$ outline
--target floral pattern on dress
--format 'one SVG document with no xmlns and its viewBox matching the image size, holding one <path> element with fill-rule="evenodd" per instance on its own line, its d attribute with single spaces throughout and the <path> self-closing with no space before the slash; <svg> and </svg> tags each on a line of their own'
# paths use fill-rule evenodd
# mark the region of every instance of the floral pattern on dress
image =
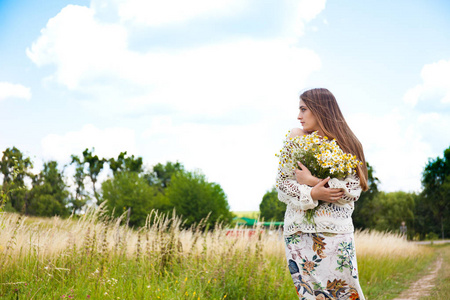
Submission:
<svg viewBox="0 0 450 300">
<path fill-rule="evenodd" d="M 312 260 L 308 260 L 305 256 L 305 258 L 302 258 L 302 263 L 300 264 L 302 267 L 304 276 L 305 275 L 311 275 L 315 274 L 315 269 L 322 260 L 321 258 L 320 258 L 316 255 L 315 254 L 312 258 Z"/>
<path fill-rule="evenodd" d="M 365 300 L 358 279 L 356 258 L 354 246 L 353 234 L 337 234 L 332 236 L 319 233 L 300 233 L 295 233 L 295 237 L 285 239 L 286 245 L 286 254 L 288 261 L 288 265 L 299 299 L 304 300 L 323 300 L 327 299 L 334 300 L 344 299 L 357 300 Z"/>
<path fill-rule="evenodd" d="M 301 241 L 300 237 L 301 236 L 297 234 L 293 234 L 293 235 L 285 237 L 285 240 L 286 244 L 297 244 Z"/>
<path fill-rule="evenodd" d="M 286 247 L 288 248 L 291 253 L 292 257 L 294 260 L 298 258 L 301 259 L 302 257 L 300 252 L 302 251 L 296 249 L 295 246 L 301 242 L 301 239 L 299 234 L 293 234 L 293 235 L 286 237 L 285 238 Z"/>
<path fill-rule="evenodd" d="M 353 278 L 357 279 L 357 271 L 356 267 L 353 266 L 353 260 L 355 260 L 355 252 L 354 247 L 352 242 L 348 243 L 346 242 L 342 242 L 339 246 L 339 250 L 338 248 L 339 254 L 336 256 L 339 258 L 337 262 L 338 266 L 336 270 L 343 272 L 344 268 L 346 268 L 350 269 Z"/>
<path fill-rule="evenodd" d="M 321 237 L 317 234 L 312 234 L 314 244 L 313 245 L 313 249 L 317 254 L 321 258 L 325 258 L 326 256 L 324 253 L 326 243 L 324 243 L 324 237 Z"/>
</svg>

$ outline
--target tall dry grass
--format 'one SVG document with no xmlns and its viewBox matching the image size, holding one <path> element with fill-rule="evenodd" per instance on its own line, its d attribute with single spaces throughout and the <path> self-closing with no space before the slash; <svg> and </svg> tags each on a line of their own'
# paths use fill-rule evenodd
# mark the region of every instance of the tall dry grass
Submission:
<svg viewBox="0 0 450 300">
<path fill-rule="evenodd" d="M 222 299 L 226 297 L 234 299 L 295 299 L 295 293 L 284 258 L 284 244 L 281 231 L 273 229 L 267 230 L 257 226 L 253 230 L 257 233 L 250 236 L 244 228 L 225 229 L 219 224 L 212 230 L 205 230 L 203 222 L 188 229 L 182 229 L 182 220 L 174 216 L 166 217 L 153 212 L 148 219 L 147 225 L 136 230 L 122 225 L 122 219 L 109 218 L 101 209 L 90 210 L 79 219 L 61 219 L 57 217 L 49 219 L 24 217 L 16 214 L 3 214 L 0 218 L 0 296 L 7 295 L 25 299 L 42 299 L 73 295 L 79 298 L 107 296 L 123 299 L 183 299 Z M 373 297 L 391 293 L 377 286 L 405 273 L 418 274 L 431 259 L 432 253 L 426 248 L 413 244 L 394 234 L 364 231 L 355 233 L 358 260 L 361 282 L 368 295 Z"/>
<path fill-rule="evenodd" d="M 78 220 L 55 217 L 47 219 L 43 218 L 25 217 L 15 214 L 4 214 L 1 218 L 0 245 L 1 255 L 10 257 L 4 260 L 11 262 L 31 252 L 36 252 L 41 259 L 50 258 L 74 249 L 78 250 L 104 252 L 126 255 L 132 257 L 138 253 L 142 254 L 158 251 L 166 252 L 175 251 L 180 255 L 216 255 L 231 254 L 236 251 L 244 251 L 248 248 L 256 249 L 257 245 L 262 244 L 261 251 L 268 255 L 284 254 L 284 244 L 280 242 L 281 232 L 273 230 L 267 232 L 257 225 L 254 230 L 262 234 L 249 237 L 246 227 L 238 227 L 231 229 L 224 229 L 219 223 L 213 231 L 202 231 L 203 223 L 188 229 L 181 229 L 182 221 L 177 217 L 168 217 L 154 213 L 148 217 L 155 218 L 155 222 L 137 230 L 121 225 L 121 219 L 112 219 L 102 214 L 100 210 L 92 210 Z M 235 231 L 229 235 L 234 238 L 227 238 L 227 232 Z"/>
<path fill-rule="evenodd" d="M 372 256 L 376 257 L 393 255 L 397 257 L 414 257 L 422 254 L 430 250 L 419 245 L 406 240 L 401 234 L 386 232 L 372 231 L 367 230 L 363 231 L 355 231 L 355 237 L 358 255 L 365 256 Z"/>
<path fill-rule="evenodd" d="M 371 299 L 392 299 L 402 291 L 407 288 L 411 282 L 424 275 L 424 271 L 434 258 L 435 254 L 432 249 L 406 240 L 403 236 L 395 233 L 371 231 L 355 232 L 357 258 L 361 284 L 365 293 L 369 295 Z"/>
<path fill-rule="evenodd" d="M 153 224 L 136 230 L 121 225 L 122 218 L 112 219 L 102 214 L 100 209 L 90 211 L 77 220 L 71 218 L 63 219 L 58 217 L 48 218 L 24 217 L 17 214 L 4 213 L 0 218 L 0 250 L 5 254 L 5 249 L 11 248 L 7 253 L 13 259 L 20 255 L 25 255 L 30 251 L 38 252 L 41 258 L 50 257 L 74 248 L 79 249 L 85 248 L 89 245 L 99 248 L 100 244 L 95 245 L 91 238 L 103 241 L 104 251 L 119 252 L 131 256 L 135 255 L 139 244 L 139 251 L 154 249 L 156 245 L 163 248 L 170 247 L 170 241 L 180 243 L 180 254 L 187 255 L 199 254 L 206 249 L 208 255 L 230 250 L 221 243 L 229 231 L 235 238 L 225 241 L 225 245 L 230 244 L 232 249 L 244 250 L 248 247 L 256 247 L 257 243 L 261 244 L 262 251 L 268 255 L 284 255 L 284 244 L 280 242 L 283 232 L 273 229 L 267 231 L 260 227 L 256 226 L 255 231 L 261 230 L 262 235 L 249 238 L 244 227 L 232 228 L 236 231 L 232 234 L 229 229 L 224 229 L 219 225 L 215 230 L 206 232 L 201 231 L 202 223 L 190 229 L 181 229 L 181 220 L 176 217 L 159 216 L 153 213 L 157 221 Z M 400 235 L 394 233 L 371 231 L 356 231 L 355 236 L 358 256 L 378 256 L 414 257 L 430 250 L 406 240 Z"/>
</svg>

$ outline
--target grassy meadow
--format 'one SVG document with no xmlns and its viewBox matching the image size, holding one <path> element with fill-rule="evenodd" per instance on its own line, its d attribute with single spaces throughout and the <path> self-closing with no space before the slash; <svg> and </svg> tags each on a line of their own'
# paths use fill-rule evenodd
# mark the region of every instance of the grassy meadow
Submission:
<svg viewBox="0 0 450 300">
<path fill-rule="evenodd" d="M 255 228 L 257 233 L 250 237 L 238 228 L 231 231 L 223 228 L 219 225 L 212 230 L 204 231 L 202 223 L 189 229 L 181 229 L 181 219 L 152 216 L 157 221 L 136 231 L 121 225 L 122 219 L 112 219 L 102 214 L 101 210 L 94 210 L 77 220 L 56 218 L 47 219 L 22 217 L 16 214 L 3 214 L 0 218 L 0 298 L 5 299 L 298 299 L 284 258 L 284 243 L 279 232 Z M 431 248 L 412 244 L 393 234 L 372 232 L 356 232 L 356 244 L 361 284 L 368 299 L 391 299 L 413 280 L 418 278 L 435 257 L 435 251 Z"/>
<path fill-rule="evenodd" d="M 450 263 L 450 244 L 442 244 L 433 246 L 437 253 L 443 260 L 441 267 L 436 277 L 435 283 L 435 287 L 431 290 L 430 294 L 420 298 L 422 300 L 432 299 L 435 300 L 448 300 L 450 293 L 450 267 L 449 269 Z"/>
</svg>

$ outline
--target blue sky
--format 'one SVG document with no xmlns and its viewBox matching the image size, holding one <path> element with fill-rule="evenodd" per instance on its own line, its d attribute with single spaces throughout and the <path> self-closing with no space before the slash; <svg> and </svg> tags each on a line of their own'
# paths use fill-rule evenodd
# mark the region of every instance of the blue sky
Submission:
<svg viewBox="0 0 450 300">
<path fill-rule="evenodd" d="M 91 1 L 0 1 L 0 109 L 3 113 L 0 122 L 0 150 L 14 145 L 33 158 L 38 172 L 43 161 L 54 159 L 65 165 L 72 154 L 79 154 L 86 148 L 94 147 L 100 156 L 111 157 L 122 151 L 142 156 L 148 168 L 159 162 L 180 160 L 189 169 L 201 169 L 208 179 L 220 183 L 233 210 L 257 210 L 263 194 L 273 186 L 277 165 L 275 154 L 281 146 L 284 134 L 291 128 L 300 126 L 296 120 L 299 93 L 306 88 L 325 87 L 334 93 L 349 124 L 364 146 L 367 161 L 373 165 L 384 191 L 419 191 L 421 172 L 429 157 L 441 156 L 450 141 L 450 4 L 446 1 L 319 1 L 195 0 L 191 1 L 95 0 Z M 68 167 L 65 174 L 70 178 L 72 170 Z M 101 178 L 109 176 L 107 169 Z"/>
</svg>

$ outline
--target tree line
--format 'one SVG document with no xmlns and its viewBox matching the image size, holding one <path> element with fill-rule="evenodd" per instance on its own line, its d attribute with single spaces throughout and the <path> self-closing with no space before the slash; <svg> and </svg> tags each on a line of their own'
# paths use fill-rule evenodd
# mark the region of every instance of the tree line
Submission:
<svg viewBox="0 0 450 300">
<path fill-rule="evenodd" d="M 425 239 L 444 238 L 450 236 L 450 147 L 444 151 L 443 158 L 439 157 L 429 160 L 422 173 L 422 191 L 419 193 L 398 191 L 394 192 L 383 192 L 378 189 L 379 179 L 375 176 L 373 167 L 367 162 L 369 190 L 362 193 L 355 205 L 353 216 L 353 222 L 356 229 L 372 229 L 383 231 L 399 232 L 400 226 L 404 220 L 407 227 L 407 234 L 409 239 Z M 283 221 L 286 205 L 278 199 L 276 189 L 272 189 L 266 192 L 260 204 L 260 214 L 266 220 Z"/>
<path fill-rule="evenodd" d="M 70 164 L 75 168 L 70 189 L 65 173 L 67 165 L 60 168 L 55 160 L 45 162 L 41 171 L 37 174 L 32 173 L 33 162 L 15 147 L 5 149 L 0 162 L 2 181 L 0 188 L 0 210 L 23 213 L 27 215 L 67 217 L 73 213 L 80 214 L 88 204 L 98 205 L 103 204 L 108 213 L 118 218 L 127 212 L 127 221 L 130 226 L 143 226 L 149 213 L 154 209 L 167 214 L 174 211 L 185 220 L 184 226 L 188 227 L 208 216 L 208 227 L 219 221 L 230 223 L 233 217 L 225 193 L 219 184 L 207 181 L 206 176 L 199 171 L 189 171 L 179 162 L 158 163 L 148 170 L 144 168 L 142 157 L 129 156 L 126 152 L 122 152 L 115 158 L 101 158 L 94 154 L 94 150 L 85 149 L 80 156 L 72 155 Z M 450 233 L 450 146 L 441 157 L 429 160 L 422 173 L 422 192 L 416 193 L 399 191 L 395 192 L 384 192 L 377 189 L 380 182 L 375 175 L 374 168 L 368 163 L 368 182 L 371 189 L 362 193 L 355 205 L 353 220 L 355 227 L 361 229 L 374 229 L 382 231 L 398 231 L 402 222 L 406 223 L 408 237 L 418 239 L 444 237 Z M 260 216 L 266 220 L 283 221 L 286 205 L 278 199 L 276 189 L 273 188 L 265 193 L 260 204 Z M 105 181 L 98 183 L 98 177 L 107 165 L 112 173 Z"/>
<path fill-rule="evenodd" d="M 163 213 L 175 213 L 183 218 L 185 227 L 189 227 L 205 218 L 207 226 L 212 226 L 217 222 L 230 223 L 232 218 L 226 194 L 219 184 L 208 181 L 200 171 L 187 171 L 181 162 L 158 163 L 148 170 L 144 168 L 142 157 L 129 156 L 126 152 L 121 152 L 117 158 L 101 158 L 94 154 L 94 150 L 85 149 L 80 156 L 71 155 L 71 163 L 60 168 L 56 161 L 48 161 L 43 164 L 43 168 L 37 175 L 32 172 L 33 162 L 15 147 L 5 149 L 0 164 L 0 169 L 3 179 L 0 188 L 0 210 L 15 212 L 36 216 L 56 216 L 67 217 L 72 214 L 80 214 L 89 205 L 98 205 L 103 204 L 107 212 L 115 217 L 125 214 L 128 225 L 137 227 L 145 225 L 147 217 L 153 209 Z M 66 169 L 71 164 L 75 168 L 70 189 L 65 173 Z M 105 169 L 107 164 L 111 172 L 107 179 L 100 183 L 98 181 L 99 174 Z"/>
</svg>

